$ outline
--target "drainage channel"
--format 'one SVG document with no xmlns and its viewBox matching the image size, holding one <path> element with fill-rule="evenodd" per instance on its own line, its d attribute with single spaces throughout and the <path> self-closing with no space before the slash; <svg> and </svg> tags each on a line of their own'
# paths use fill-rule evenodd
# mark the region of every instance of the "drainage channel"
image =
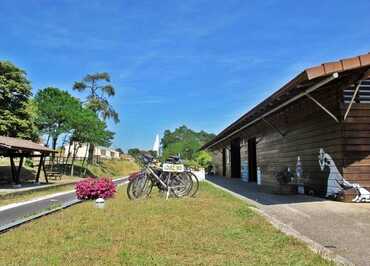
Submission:
<svg viewBox="0 0 370 266">
<path fill-rule="evenodd" d="M 71 192 L 67 192 L 61 195 L 57 195 L 54 197 L 42 199 L 36 201 L 32 201 L 32 200 L 28 203 L 23 203 L 18 206 L 0 211 L 0 233 L 3 233 L 11 229 L 31 221 L 64 209 L 83 201 L 77 199 L 74 191 Z M 128 183 L 128 177 L 118 178 L 112 181 L 118 186 L 120 186 Z"/>
</svg>

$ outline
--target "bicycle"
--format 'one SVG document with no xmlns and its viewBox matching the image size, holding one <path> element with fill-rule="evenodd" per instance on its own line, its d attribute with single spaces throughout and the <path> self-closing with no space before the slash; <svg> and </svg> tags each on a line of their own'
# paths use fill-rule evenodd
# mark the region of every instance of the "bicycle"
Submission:
<svg viewBox="0 0 370 266">
<path fill-rule="evenodd" d="M 173 156 L 160 167 L 156 163 L 153 157 L 149 155 L 142 155 L 142 171 L 132 174 L 129 178 L 129 183 L 127 189 L 127 194 L 130 200 L 147 198 L 151 193 L 154 186 L 158 188 L 161 194 L 165 194 L 167 200 L 171 196 L 178 197 L 193 196 L 198 192 L 199 184 L 197 177 L 187 169 L 183 165 L 178 157 Z"/>
</svg>

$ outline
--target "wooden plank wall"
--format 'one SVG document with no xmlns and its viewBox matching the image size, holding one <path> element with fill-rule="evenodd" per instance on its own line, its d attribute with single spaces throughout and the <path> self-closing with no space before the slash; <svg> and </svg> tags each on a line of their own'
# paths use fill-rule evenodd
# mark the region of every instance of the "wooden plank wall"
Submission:
<svg viewBox="0 0 370 266">
<path fill-rule="evenodd" d="M 361 184 L 363 186 L 370 187 L 370 104 L 363 104 L 357 103 L 352 106 L 349 115 L 343 125 L 344 149 L 344 153 L 343 172 L 344 176 L 348 181 Z M 342 109 L 343 115 L 348 105 L 344 105 Z"/>
<path fill-rule="evenodd" d="M 343 165 L 343 142 L 341 125 L 338 123 L 308 98 L 303 98 L 267 118 L 269 122 L 286 134 L 284 137 L 275 130 L 262 121 L 261 121 L 233 137 L 249 138 L 256 137 L 257 141 L 257 164 L 260 168 L 262 172 L 262 185 L 269 190 L 277 186 L 276 174 L 284 168 L 288 167 L 293 171 L 295 171 L 298 156 L 300 155 L 305 177 L 318 194 L 323 194 L 326 190 L 326 186 L 328 173 L 322 172 L 320 169 L 318 159 L 320 149 L 322 148 L 333 157 L 338 168 L 341 172 Z M 338 84 L 324 87 L 311 95 L 336 115 L 340 117 L 341 111 L 339 103 L 342 96 L 338 88 Z M 246 154 L 242 151 L 242 159 L 247 160 Z"/>
<path fill-rule="evenodd" d="M 319 107 L 307 98 L 303 98 L 280 111 L 268 117 L 267 120 L 287 135 L 283 137 L 264 122 L 259 122 L 234 137 L 246 138 L 257 137 L 257 163 L 262 171 L 262 184 L 267 188 L 274 188 L 277 184 L 275 175 L 285 167 L 290 167 L 292 171 L 295 171 L 298 156 L 300 156 L 303 167 L 304 176 L 320 195 L 325 192 L 328 173 L 321 171 L 318 161 L 319 150 L 322 148 L 333 158 L 338 169 L 348 181 L 370 188 L 370 104 L 355 103 L 346 121 L 337 123 Z M 341 121 L 348 105 L 343 103 L 343 90 L 346 84 L 356 81 L 356 77 L 349 75 L 344 78 L 321 88 L 311 95 L 336 115 Z M 247 160 L 246 146 L 241 149 L 242 160 Z M 214 162 L 220 166 L 220 174 L 222 174 L 222 156 Z M 228 145 L 229 139 L 215 148 L 221 150 L 222 145 Z M 230 175 L 229 164 L 226 172 Z"/>
<path fill-rule="evenodd" d="M 226 145 L 226 146 L 217 146 L 219 147 L 213 149 L 212 152 L 213 161 L 213 165 L 215 169 L 215 174 L 221 176 L 223 176 L 223 164 L 222 149 L 225 147 L 226 149 L 226 176 L 224 177 L 231 177 L 231 162 L 230 145 Z"/>
<path fill-rule="evenodd" d="M 343 143 L 341 125 L 338 123 L 308 98 L 303 98 L 292 104 L 280 112 L 275 114 L 268 118 L 268 121 L 278 128 L 286 135 L 284 137 L 265 123 L 261 122 L 255 127 L 246 132 L 244 134 L 257 137 L 257 164 L 262 171 L 262 184 L 268 189 L 273 189 L 277 185 L 276 174 L 285 168 L 289 167 L 291 171 L 295 171 L 298 157 L 299 155 L 303 166 L 304 176 L 311 187 L 314 188 L 317 194 L 322 194 L 326 193 L 326 189 L 328 172 L 321 171 L 318 160 L 319 152 L 321 148 L 333 158 L 338 169 L 341 171 L 343 166 Z M 335 85 L 323 87 L 311 95 L 338 117 L 341 115 L 339 101 L 341 94 L 336 83 Z"/>
</svg>

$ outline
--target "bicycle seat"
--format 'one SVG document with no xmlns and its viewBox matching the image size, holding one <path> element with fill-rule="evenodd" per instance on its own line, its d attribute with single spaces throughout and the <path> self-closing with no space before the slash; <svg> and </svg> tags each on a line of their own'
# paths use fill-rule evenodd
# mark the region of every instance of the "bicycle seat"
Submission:
<svg viewBox="0 0 370 266">
<path fill-rule="evenodd" d="M 180 157 L 178 156 L 169 156 L 167 160 L 167 162 L 174 163 L 179 163 L 180 161 Z"/>
<path fill-rule="evenodd" d="M 153 161 L 154 159 L 154 157 L 149 154 L 142 154 L 142 157 L 145 163 L 149 163 Z"/>
</svg>

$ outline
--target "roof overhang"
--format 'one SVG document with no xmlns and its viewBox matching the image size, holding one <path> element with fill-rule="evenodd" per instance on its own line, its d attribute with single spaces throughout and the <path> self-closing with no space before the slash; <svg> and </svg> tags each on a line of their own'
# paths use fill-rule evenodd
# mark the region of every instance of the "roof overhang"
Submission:
<svg viewBox="0 0 370 266">
<path fill-rule="evenodd" d="M 331 81 L 337 78 L 340 73 L 363 68 L 367 70 L 370 66 L 370 53 L 333 62 L 326 63 L 306 69 L 266 99 L 249 111 L 218 134 L 214 139 L 204 145 L 201 149 L 208 149 L 225 140 L 234 136 L 242 130 L 250 126 L 261 119 L 287 105 L 299 99 L 304 96 L 309 92 L 311 92 Z"/>
<path fill-rule="evenodd" d="M 11 154 L 15 153 L 20 154 L 31 154 L 35 152 L 40 152 L 38 153 L 45 154 L 56 153 L 56 151 L 48 148 L 42 145 L 43 144 L 36 143 L 31 141 L 18 138 L 8 137 L 4 136 L 0 136 L 0 154 L 6 155 L 7 154 L 11 153 Z"/>
</svg>

